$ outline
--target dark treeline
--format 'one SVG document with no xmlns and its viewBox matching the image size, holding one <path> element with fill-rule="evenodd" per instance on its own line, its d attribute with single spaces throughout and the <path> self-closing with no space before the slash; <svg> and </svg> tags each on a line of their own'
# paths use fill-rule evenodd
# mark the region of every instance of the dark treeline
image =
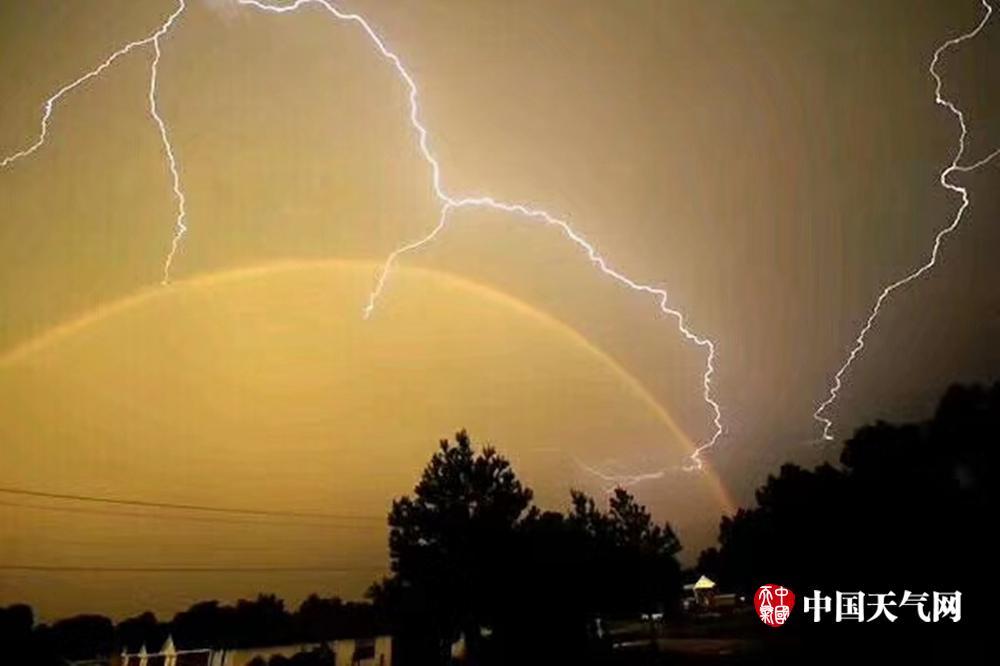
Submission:
<svg viewBox="0 0 1000 666">
<path fill-rule="evenodd" d="M 314 648 L 301 651 L 289 657 L 281 655 L 274 655 L 267 659 L 261 656 L 254 657 L 246 666 L 336 666 L 336 656 L 327 644 L 321 644 Z"/>
<path fill-rule="evenodd" d="M 640 613 L 675 608 L 681 591 L 681 569 L 675 557 L 682 546 L 668 524 L 658 525 L 630 494 L 618 488 L 603 512 L 589 496 L 572 492 L 570 509 L 565 515 L 532 506 L 532 492 L 517 479 L 507 460 L 488 447 L 477 454 L 466 434 L 460 431 L 454 445 L 445 441 L 425 469 L 413 495 L 394 501 L 389 519 L 392 574 L 369 592 L 378 607 L 385 609 L 394 626 L 399 662 L 427 665 L 447 662 L 453 640 L 464 639 L 468 663 L 507 664 L 580 657 L 594 646 L 588 631 L 596 617 L 633 617 Z"/>
<path fill-rule="evenodd" d="M 788 585 L 799 592 L 800 600 L 815 588 L 833 597 L 836 592 L 896 593 L 962 591 L 962 622 L 927 625 L 900 610 L 897 624 L 807 624 L 801 609 L 781 631 L 783 640 L 770 655 L 795 662 L 855 658 L 860 652 L 928 657 L 936 649 L 941 656 L 977 658 L 988 635 L 987 621 L 998 598 L 990 529 L 996 514 L 997 453 L 1000 442 L 1000 385 L 951 387 L 930 420 L 898 426 L 880 422 L 860 429 L 842 448 L 839 465 L 825 464 L 811 470 L 788 464 L 756 491 L 757 506 L 721 519 L 718 547 L 701 554 L 698 569 L 719 580 L 721 588 L 749 595 L 766 581 Z M 390 615 L 405 663 L 444 663 L 451 640 L 464 635 L 469 662 L 476 664 L 601 660 L 603 645 L 590 634 L 593 618 L 627 617 L 654 610 L 676 613 L 681 580 L 675 556 L 681 546 L 668 525 L 657 526 L 628 493 L 616 490 L 605 513 L 583 494 L 573 493 L 571 509 L 565 514 L 539 511 L 506 462 L 489 447 L 477 455 L 462 432 L 453 446 L 445 442 L 427 467 L 412 496 L 395 501 L 389 518 L 392 577 L 372 588 L 373 600 Z M 748 634 L 768 641 L 777 635 L 751 617 Z"/>
<path fill-rule="evenodd" d="M 259 647 L 390 633 L 394 634 L 394 663 L 429 666 L 449 660 L 452 643 L 463 637 L 471 662 L 504 662 L 513 651 L 536 650 L 538 645 L 557 645 L 559 654 L 589 647 L 588 622 L 597 617 L 631 616 L 643 611 L 673 608 L 679 598 L 681 570 L 675 556 L 681 545 L 668 524 L 656 525 L 647 510 L 622 489 L 613 493 L 604 511 L 589 496 L 573 491 L 571 510 L 565 514 L 541 510 L 532 504 L 533 493 L 517 479 L 508 461 L 489 446 L 477 452 L 463 431 L 452 444 L 444 440 L 428 464 L 412 496 L 395 500 L 389 517 L 392 575 L 371 586 L 371 604 L 310 597 L 294 612 L 287 611 L 282 600 L 267 594 L 229 606 L 213 601 L 198 603 L 164 623 L 148 612 L 115 624 L 105 617 L 87 614 L 35 627 L 29 606 L 14 606 L 0 612 L 0 642 L 13 654 L 25 655 L 19 663 L 47 666 L 67 660 L 118 654 L 123 647 L 158 649 L 169 635 L 183 648 Z M 328 654 L 300 654 L 295 664 L 324 663 Z"/>
<path fill-rule="evenodd" d="M 885 643 L 883 648 L 901 658 L 900 644 L 930 660 L 930 650 L 939 650 L 941 658 L 976 660 L 990 636 L 997 598 L 996 553 L 992 528 L 997 516 L 997 464 L 1000 447 L 1000 382 L 989 386 L 953 386 L 946 392 L 931 420 L 901 426 L 882 422 L 860 428 L 841 450 L 838 466 L 827 464 L 808 470 L 787 463 L 756 492 L 757 506 L 721 520 L 718 548 L 707 549 L 699 558 L 698 569 L 719 581 L 723 587 L 750 594 L 763 582 L 787 584 L 802 597 L 816 588 L 832 596 L 835 591 L 894 592 L 897 604 L 903 592 L 962 591 L 962 618 L 959 623 L 923 624 L 910 608 L 898 611 L 900 621 L 871 625 L 804 622 L 803 614 L 793 614 L 790 632 L 828 632 L 843 639 L 872 641 L 903 640 Z M 859 650 L 858 643 L 848 643 L 844 649 Z"/>
<path fill-rule="evenodd" d="M 748 593 L 766 579 L 784 582 L 798 588 L 884 590 L 961 589 L 972 604 L 980 591 L 994 597 L 983 585 L 993 581 L 991 562 L 996 562 L 989 527 L 996 518 L 997 458 L 1000 445 L 1000 382 L 988 387 L 952 387 L 942 399 L 932 419 L 923 423 L 896 425 L 881 422 L 859 429 L 843 447 L 838 467 L 826 464 L 809 471 L 787 463 L 756 492 L 757 508 L 739 510 L 736 516 L 721 519 L 719 547 L 702 552 L 698 567 L 725 585 Z"/>
<path fill-rule="evenodd" d="M 345 602 L 338 598 L 309 597 L 294 611 L 287 610 L 283 601 L 273 595 L 261 595 L 255 600 L 240 600 L 231 606 L 214 601 L 200 602 L 177 614 L 169 621 L 159 621 L 151 611 L 114 623 L 109 618 L 98 615 L 81 615 L 48 624 L 35 624 L 31 608 L 23 604 L 0 609 L 0 645 L 13 664 L 48 666 L 75 660 L 118 654 L 124 649 L 135 653 L 144 644 L 151 653 L 159 650 L 168 636 L 172 636 L 176 644 L 186 648 L 232 648 L 309 643 L 345 637 L 372 636 L 387 630 L 376 609 L 369 603 Z"/>
<path fill-rule="evenodd" d="M 463 639 L 469 664 L 590 663 L 610 654 L 594 632 L 594 618 L 632 617 L 654 610 L 666 613 L 668 628 L 687 621 L 678 614 L 682 572 L 676 558 L 681 545 L 668 524 L 659 524 L 623 489 L 610 495 L 606 510 L 582 493 L 573 492 L 568 512 L 542 511 L 503 457 L 489 446 L 477 451 L 463 431 L 453 443 L 443 441 L 411 495 L 394 501 L 389 517 L 391 575 L 370 588 L 371 605 L 310 598 L 293 614 L 270 595 L 224 607 L 215 602 L 200 603 L 163 624 L 147 613 L 114 626 L 105 617 L 85 616 L 33 629 L 30 608 L 17 606 L 0 611 L 0 640 L 6 645 L 44 645 L 49 654 L 88 656 L 142 643 L 156 647 L 169 631 L 181 645 L 253 646 L 364 634 L 387 626 L 394 636 L 394 663 L 405 666 L 447 664 L 455 640 Z M 777 646 L 766 654 L 772 663 L 790 654 L 792 663 L 816 663 L 838 656 L 870 656 L 873 643 L 901 659 L 907 654 L 930 658 L 935 641 L 942 639 L 941 657 L 972 659 L 989 634 L 986 623 L 998 598 L 990 527 L 996 515 L 997 450 L 1000 443 L 1000 382 L 989 387 L 955 386 L 946 393 L 930 421 L 900 425 L 879 423 L 859 429 L 842 448 L 838 465 L 826 464 L 809 470 L 787 463 L 756 492 L 757 505 L 721 519 L 719 546 L 702 552 L 697 568 L 719 582 L 721 588 L 749 595 L 763 582 L 788 585 L 802 598 L 812 590 L 879 593 L 962 591 L 963 618 L 959 624 L 925 624 L 913 620 L 875 624 L 808 624 L 799 607 L 785 628 L 765 628 L 751 614 L 744 630 Z M 905 634 L 904 642 L 887 640 Z"/>
</svg>

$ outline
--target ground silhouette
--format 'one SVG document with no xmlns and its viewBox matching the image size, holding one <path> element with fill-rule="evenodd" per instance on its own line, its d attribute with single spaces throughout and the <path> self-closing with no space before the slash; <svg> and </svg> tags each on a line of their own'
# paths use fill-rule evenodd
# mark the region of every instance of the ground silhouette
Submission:
<svg viewBox="0 0 1000 666">
<path fill-rule="evenodd" d="M 370 597 L 391 615 L 397 630 L 397 654 L 409 663 L 446 663 L 454 641 L 463 639 L 467 663 L 506 663 L 582 656 L 593 648 L 592 623 L 597 617 L 622 616 L 674 608 L 680 592 L 680 567 L 676 559 L 681 544 L 668 524 L 656 525 L 647 510 L 622 488 L 611 494 L 608 511 L 601 511 L 593 499 L 573 490 L 570 510 L 566 515 L 532 506 L 532 491 L 520 483 L 507 460 L 488 445 L 477 452 L 466 432 L 457 433 L 454 444 L 444 440 L 429 462 L 412 495 L 395 500 L 389 517 L 392 575 L 371 588 Z"/>
<path fill-rule="evenodd" d="M 394 500 L 389 516 L 391 575 L 371 586 L 369 603 L 311 596 L 292 612 L 273 594 L 228 605 L 215 601 L 200 602 L 165 622 L 146 612 L 115 624 L 100 615 L 86 615 L 38 625 L 30 607 L 20 604 L 0 609 L 0 644 L 11 663 L 39 666 L 161 645 L 168 634 L 185 647 L 243 647 L 312 642 L 387 632 L 394 634 L 394 664 L 429 666 L 448 663 L 455 640 L 464 639 L 468 664 L 595 663 L 666 663 L 656 653 L 612 652 L 593 621 L 664 611 L 668 628 L 686 622 L 677 612 L 682 574 L 676 558 L 681 545 L 668 523 L 657 524 L 629 493 L 619 488 L 609 496 L 607 510 L 582 493 L 572 492 L 566 513 L 540 510 L 507 461 L 489 446 L 478 451 L 464 431 L 453 442 L 442 441 L 411 495 Z M 997 491 L 997 453 L 1000 442 L 1000 382 L 989 386 L 954 386 L 946 392 L 931 420 L 899 426 L 881 422 L 861 428 L 844 444 L 837 463 L 808 470 L 786 463 L 756 491 L 756 505 L 721 519 L 718 546 L 700 553 L 697 570 L 716 579 L 721 587 L 749 597 L 761 583 L 785 583 L 801 596 L 813 591 L 962 591 L 961 622 L 927 625 L 918 621 L 810 625 L 799 612 L 780 631 L 763 627 L 751 613 L 742 635 L 765 647 L 741 662 L 738 654 L 719 659 L 728 663 L 822 663 L 880 656 L 923 663 L 935 658 L 971 663 L 984 662 L 997 590 L 993 538 Z M 267 664 L 322 664 L 330 655 L 316 652 Z M 730 629 L 708 623 L 699 629 L 709 637 Z"/>
</svg>

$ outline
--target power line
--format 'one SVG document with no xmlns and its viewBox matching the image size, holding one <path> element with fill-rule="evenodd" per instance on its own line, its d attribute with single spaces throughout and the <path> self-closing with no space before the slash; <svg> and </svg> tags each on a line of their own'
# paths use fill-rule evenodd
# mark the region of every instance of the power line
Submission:
<svg viewBox="0 0 1000 666">
<path fill-rule="evenodd" d="M 260 519 L 248 519 L 179 515 L 120 511 L 104 509 L 27 504 L 0 500 L 0 506 L 24 509 L 64 513 L 130 518 L 144 520 L 148 519 L 187 522 L 215 524 L 226 524 L 258 526 L 299 527 L 307 528 L 314 527 L 322 529 L 381 529 L 384 525 L 368 524 L 338 524 L 318 522 L 276 521 Z"/>
<path fill-rule="evenodd" d="M 321 572 L 334 573 L 375 572 L 386 571 L 387 567 L 364 566 L 360 567 L 304 566 L 220 567 L 216 566 L 196 567 L 155 566 L 121 567 L 58 565 L 12 564 L 0 564 L 0 571 L 56 572 L 113 574 L 118 573 L 147 573 L 151 574 L 172 573 L 190 573 L 197 574 L 220 573 L 314 573 Z"/>
<path fill-rule="evenodd" d="M 338 514 L 318 512 L 307 512 L 271 509 L 243 508 L 154 501 L 134 499 L 127 499 L 88 495 L 50 492 L 19 488 L 0 487 L 0 493 L 54 499 L 131 506 L 160 509 L 198 511 L 242 515 L 257 515 L 262 516 L 363 521 L 385 521 L 385 516 L 357 514 Z"/>
</svg>

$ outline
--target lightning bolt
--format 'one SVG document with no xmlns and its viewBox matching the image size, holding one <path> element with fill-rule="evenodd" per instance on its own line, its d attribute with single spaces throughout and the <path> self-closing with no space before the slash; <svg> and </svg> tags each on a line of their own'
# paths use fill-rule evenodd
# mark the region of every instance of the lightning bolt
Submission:
<svg viewBox="0 0 1000 666">
<path fill-rule="evenodd" d="M 328 0 L 296 0 L 291 4 L 276 6 L 256 0 L 237 0 L 238 4 L 277 14 L 289 13 L 311 4 L 318 5 L 338 20 L 355 24 L 363 30 L 382 57 L 389 61 L 409 91 L 410 123 L 417 137 L 421 154 L 430 168 L 433 191 L 440 204 L 437 224 L 425 236 L 397 248 L 385 260 L 364 310 L 364 318 L 370 318 L 393 266 L 403 255 L 416 251 L 433 242 L 446 227 L 451 214 L 461 209 L 489 209 L 519 216 L 529 221 L 555 227 L 572 243 L 585 253 L 589 261 L 605 275 L 631 290 L 651 297 L 662 314 L 676 321 L 677 329 L 685 339 L 706 350 L 706 364 L 702 379 L 702 397 L 712 412 L 714 429 L 711 437 L 695 449 L 683 469 L 703 469 L 702 453 L 714 445 L 723 432 L 721 407 L 713 396 L 712 383 L 716 353 L 715 344 L 708 338 L 695 334 L 687 325 L 683 313 L 668 304 L 668 294 L 664 289 L 639 282 L 612 267 L 591 243 L 565 220 L 545 210 L 521 203 L 504 201 L 488 196 L 456 196 L 448 193 L 443 186 L 440 164 L 429 147 L 429 133 L 421 119 L 418 87 L 397 54 L 392 51 L 364 17 L 355 13 L 344 12 Z M 641 476 L 641 480 L 661 477 L 665 470 Z M 640 477 L 627 477 L 632 481 Z"/>
<path fill-rule="evenodd" d="M 56 104 L 65 96 L 103 73 L 119 59 L 134 50 L 147 46 L 152 46 L 154 55 L 150 71 L 149 102 L 151 114 L 158 127 L 173 181 L 173 191 L 177 204 L 175 231 L 170 252 L 165 263 L 163 279 L 164 283 L 168 282 L 170 267 L 181 238 L 187 229 L 184 223 L 185 215 L 185 199 L 174 153 L 165 123 L 158 112 L 156 100 L 157 69 L 161 55 L 160 40 L 173 26 L 186 7 L 186 0 L 178 0 L 178 6 L 155 31 L 144 38 L 130 42 L 115 51 L 97 66 L 59 89 L 45 101 L 38 135 L 35 141 L 27 147 L 9 155 L 0 160 L 0 168 L 5 168 L 17 161 L 33 154 L 43 146 L 47 140 L 50 120 Z"/>
<path fill-rule="evenodd" d="M 700 455 L 692 455 L 689 459 L 690 463 L 683 465 L 665 467 L 655 471 L 630 474 L 612 474 L 602 471 L 579 460 L 574 459 L 575 463 L 582 469 L 605 483 L 604 492 L 611 495 L 616 488 L 629 488 L 646 481 L 662 479 L 669 471 L 684 471 L 689 472 L 702 469 L 703 463 L 700 459 Z"/>
<path fill-rule="evenodd" d="M 994 9 L 987 0 L 980 0 L 985 10 L 985 14 L 973 30 L 945 41 L 934 52 L 928 70 L 935 82 L 935 102 L 946 109 L 958 120 L 960 131 L 957 149 L 951 161 L 939 174 L 939 182 L 942 187 L 959 195 L 962 200 L 950 223 L 936 234 L 928 260 L 913 271 L 883 288 L 845 361 L 837 371 L 827 397 L 813 413 L 813 418 L 822 425 L 822 441 L 834 440 L 832 433 L 833 421 L 822 414 L 837 400 L 843 385 L 843 377 L 864 348 L 865 338 L 873 326 L 885 301 L 893 292 L 916 280 L 934 267 L 944 240 L 959 227 L 964 214 L 971 201 L 966 187 L 950 182 L 949 177 L 954 173 L 965 173 L 983 166 L 1000 154 L 999 148 L 975 163 L 964 166 L 960 164 L 965 152 L 968 131 L 964 114 L 954 103 L 942 95 L 943 82 L 937 70 L 940 59 L 945 51 L 975 37 L 985 27 Z"/>
<path fill-rule="evenodd" d="M 543 209 L 486 196 L 454 196 L 443 188 L 440 164 L 429 148 L 429 133 L 421 119 L 418 86 L 400 60 L 362 15 L 342 11 L 329 0 L 297 0 L 287 5 L 275 6 L 256 0 L 236 0 L 238 4 L 277 14 L 292 12 L 310 4 L 318 5 L 339 20 L 356 24 L 363 30 L 382 57 L 389 61 L 409 92 L 410 123 L 418 138 L 420 152 L 430 168 L 432 189 L 440 205 L 437 225 L 425 236 L 397 248 L 386 258 L 364 309 L 365 319 L 371 316 L 393 266 L 403 255 L 416 251 L 433 242 L 446 227 L 452 213 L 460 209 L 489 209 L 518 216 L 528 221 L 555 227 L 572 243 L 584 252 L 589 261 L 606 276 L 631 290 L 651 297 L 661 313 L 675 320 L 677 329 L 686 340 L 705 350 L 706 359 L 702 382 L 703 399 L 712 412 L 714 429 L 711 437 L 694 450 L 687 465 L 634 475 L 609 475 L 580 463 L 581 467 L 607 481 L 629 485 L 650 479 L 660 478 L 670 469 L 695 470 L 703 467 L 702 453 L 714 446 L 723 432 L 721 407 L 713 396 L 712 378 L 715 372 L 716 347 L 712 340 L 691 331 L 681 311 L 670 306 L 666 290 L 639 282 L 612 267 L 600 252 L 565 220 Z M 928 260 L 908 274 L 883 288 L 845 361 L 835 374 L 827 399 L 820 403 L 812 417 L 823 426 L 822 440 L 832 440 L 833 421 L 822 415 L 836 401 L 843 386 L 843 378 L 864 347 L 865 339 L 875 322 L 885 301 L 896 290 L 916 280 L 935 266 L 943 241 L 959 226 L 970 201 L 967 188 L 950 181 L 951 174 L 972 171 L 988 163 L 1000 153 L 1000 148 L 975 163 L 962 165 L 968 132 L 963 112 L 942 94 L 943 81 L 937 71 L 937 65 L 945 51 L 977 36 L 989 20 L 993 10 L 988 0 L 980 0 L 986 12 L 974 29 L 944 42 L 934 52 L 928 71 L 935 81 L 935 102 L 949 111 L 958 121 L 960 128 L 958 147 L 951 161 L 940 173 L 939 182 L 942 187 L 959 195 L 962 201 L 950 223 L 936 234 Z M 59 89 L 45 101 L 37 139 L 28 146 L 0 160 L 0 169 L 33 154 L 45 144 L 54 107 L 63 97 L 100 75 L 120 58 L 141 47 L 151 46 L 154 54 L 150 69 L 148 98 L 150 114 L 157 126 L 171 176 L 173 196 L 176 202 L 174 232 L 163 269 L 163 284 L 169 283 L 171 267 L 186 231 L 186 202 L 177 161 L 166 124 L 159 111 L 157 101 L 158 68 L 161 57 L 161 38 L 167 34 L 186 7 L 186 0 L 178 0 L 178 6 L 152 34 L 124 45 L 91 70 Z"/>
<path fill-rule="evenodd" d="M 170 29 L 173 19 L 185 9 L 185 0 L 179 0 L 179 6 L 176 12 L 160 30 L 155 33 L 152 42 L 155 54 L 150 67 L 150 82 L 148 94 L 150 113 L 158 128 L 171 176 L 173 194 L 177 205 L 174 230 L 170 248 L 164 263 L 162 281 L 164 285 L 169 284 L 172 265 L 183 237 L 189 228 L 185 225 L 186 213 L 186 198 L 182 189 L 177 163 L 166 125 L 158 110 L 156 93 L 157 89 L 158 66 L 161 56 L 160 39 Z"/>
</svg>

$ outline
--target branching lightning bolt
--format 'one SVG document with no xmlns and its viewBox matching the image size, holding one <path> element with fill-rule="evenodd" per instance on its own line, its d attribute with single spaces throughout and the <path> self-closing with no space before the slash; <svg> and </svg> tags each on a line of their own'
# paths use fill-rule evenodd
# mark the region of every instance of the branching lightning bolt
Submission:
<svg viewBox="0 0 1000 666">
<path fill-rule="evenodd" d="M 654 471 L 629 474 L 613 474 L 602 471 L 575 459 L 576 464 L 586 472 L 606 483 L 604 491 L 610 494 L 617 488 L 628 488 L 646 481 L 661 479 L 668 471 L 693 471 L 701 469 L 703 464 L 696 452 L 690 459 L 690 463 L 678 466 L 666 467 Z"/>
<path fill-rule="evenodd" d="M 668 305 L 668 293 L 663 289 L 638 282 L 613 268 L 591 243 L 572 228 L 568 222 L 544 210 L 520 203 L 513 203 L 486 196 L 459 197 L 448 193 L 442 185 L 440 164 L 429 148 L 429 133 L 422 121 L 418 102 L 419 92 L 415 81 L 403 65 L 401 60 L 386 44 L 365 18 L 355 13 L 344 12 L 328 0 L 296 0 L 290 4 L 278 6 L 267 4 L 258 0 L 236 0 L 239 4 L 274 13 L 288 13 L 311 4 L 318 5 L 339 20 L 357 24 L 365 32 L 381 55 L 390 62 L 409 91 L 410 122 L 418 138 L 421 154 L 431 168 L 433 192 L 440 203 L 438 222 L 428 234 L 393 251 L 384 262 L 364 310 L 365 319 L 371 316 L 393 266 L 403 255 L 417 250 L 433 242 L 446 227 L 450 214 L 458 209 L 481 208 L 514 214 L 528 220 L 556 227 L 569 240 L 585 253 L 591 263 L 607 276 L 630 289 L 653 297 L 661 313 L 675 319 L 679 331 L 685 339 L 706 350 L 706 368 L 702 377 L 703 399 L 712 411 L 714 430 L 710 438 L 695 449 L 684 469 L 701 469 L 703 465 L 702 453 L 714 445 L 723 432 L 721 407 L 713 397 L 712 382 L 716 352 L 714 343 L 710 339 L 693 333 L 688 327 L 682 312 Z M 622 480 L 635 481 L 661 477 L 665 470 Z"/>
<path fill-rule="evenodd" d="M 678 330 L 686 340 L 706 350 L 706 361 L 702 381 L 702 398 L 713 413 L 713 434 L 691 454 L 689 465 L 633 475 L 609 475 L 580 463 L 581 467 L 606 481 L 626 485 L 660 477 L 670 469 L 702 469 L 702 453 L 714 446 L 723 432 L 721 407 L 714 397 L 712 381 L 715 371 L 716 348 L 712 340 L 691 331 L 682 312 L 670 306 L 667 292 L 663 289 L 636 281 L 613 267 L 584 236 L 575 231 L 567 221 L 543 209 L 486 196 L 454 196 L 443 187 L 440 165 L 429 147 L 429 133 L 421 119 L 418 86 L 400 60 L 362 15 L 342 11 L 330 0 L 296 0 L 286 5 L 271 5 L 259 0 L 235 0 L 239 4 L 272 13 L 292 12 L 310 4 L 318 5 L 339 20 L 355 24 L 362 29 L 383 58 L 389 61 L 409 92 L 410 123 L 417 136 L 420 152 L 430 168 L 432 188 L 440 206 L 437 224 L 426 235 L 394 250 L 385 260 L 364 310 L 365 318 L 371 316 L 393 266 L 400 258 L 433 242 L 446 227 L 452 213 L 462 209 L 488 209 L 516 215 L 528 221 L 557 228 L 567 239 L 585 253 L 589 261 L 606 276 L 631 290 L 652 297 L 661 313 L 675 320 Z M 960 131 L 957 149 L 951 161 L 940 173 L 939 182 L 942 187 L 959 195 L 961 202 L 950 223 L 936 234 L 928 260 L 910 273 L 884 287 L 876 300 L 845 361 L 835 374 L 828 396 L 816 409 L 812 417 L 823 426 L 822 440 L 832 440 L 833 421 L 823 414 L 838 399 L 846 374 L 863 349 L 866 337 L 874 325 L 884 303 L 893 292 L 919 278 L 935 266 L 943 242 L 960 224 L 970 201 L 967 188 L 950 181 L 952 174 L 972 171 L 988 163 L 1000 153 L 999 148 L 973 164 L 962 165 L 968 132 L 963 111 L 942 95 L 943 82 L 936 68 L 945 51 L 977 36 L 988 22 L 993 10 L 989 0 L 980 0 L 986 12 L 974 29 L 944 42 L 934 52 L 928 70 L 935 82 L 935 102 L 946 109 L 958 120 Z M 148 89 L 149 112 L 157 127 L 172 180 L 172 190 L 176 205 L 174 232 L 163 268 L 163 283 L 168 283 L 173 262 L 186 232 L 186 200 L 176 157 L 167 126 L 160 113 L 157 101 L 158 68 L 161 57 L 161 38 L 167 34 L 186 7 L 186 0 L 178 0 L 177 7 L 152 34 L 124 45 L 91 70 L 58 90 L 44 102 L 37 139 L 28 146 L 0 159 L 0 169 L 33 154 L 45 144 L 54 107 L 65 96 L 100 75 L 122 57 L 141 47 L 151 46 L 153 52 Z"/>
<path fill-rule="evenodd" d="M 968 172 L 987 164 L 1000 153 L 999 148 L 975 163 L 964 166 L 960 164 L 965 152 L 968 131 L 964 114 L 954 103 L 942 95 L 943 82 L 937 70 L 939 60 L 945 51 L 975 37 L 985 27 L 994 9 L 987 0 L 980 0 L 985 10 L 985 14 L 973 30 L 945 41 L 934 52 L 928 70 L 935 82 L 935 102 L 949 111 L 958 121 L 960 129 L 957 149 L 951 161 L 940 173 L 939 182 L 942 187 L 960 195 L 961 202 L 950 223 L 936 234 L 929 259 L 910 273 L 886 286 L 879 295 L 847 358 L 836 373 L 827 397 L 814 412 L 813 418 L 823 426 L 822 441 L 834 440 L 831 432 L 833 421 L 822 415 L 837 399 L 843 385 L 843 377 L 864 347 L 865 339 L 875 322 L 886 299 L 896 290 L 916 280 L 935 266 L 943 242 L 960 224 L 963 216 L 970 203 L 967 188 L 953 183 L 948 179 L 952 174 Z"/>
<path fill-rule="evenodd" d="M 173 192 L 177 202 L 176 229 L 164 268 L 163 282 L 168 282 L 170 268 L 181 238 L 188 228 L 184 225 L 185 214 L 185 200 L 175 157 L 166 126 L 158 112 L 156 101 L 157 68 L 160 60 L 160 40 L 173 26 L 176 20 L 186 8 L 186 0 L 178 0 L 178 6 L 153 33 L 144 38 L 127 43 L 110 55 L 96 67 L 61 88 L 44 102 L 38 138 L 29 146 L 3 158 L 0 162 L 0 168 L 6 167 L 23 158 L 30 156 L 43 146 L 47 140 L 50 120 L 56 104 L 66 95 L 100 75 L 122 57 L 134 50 L 146 46 L 153 46 L 154 56 L 150 71 L 149 101 L 151 114 L 158 127 L 173 180 Z"/>
<path fill-rule="evenodd" d="M 172 189 L 177 205 L 174 234 L 171 241 L 171 246 L 164 263 L 162 281 L 164 285 L 169 283 L 172 264 L 182 239 L 188 229 L 185 223 L 186 215 L 186 199 L 181 186 L 181 181 L 173 148 L 168 133 L 166 125 L 159 112 L 156 99 L 158 68 L 161 55 L 160 39 L 169 29 L 174 17 L 185 9 L 185 0 L 179 0 L 179 6 L 177 11 L 160 30 L 155 33 L 152 42 L 155 54 L 150 67 L 149 106 L 150 113 L 158 127 L 172 179 Z"/>
</svg>

